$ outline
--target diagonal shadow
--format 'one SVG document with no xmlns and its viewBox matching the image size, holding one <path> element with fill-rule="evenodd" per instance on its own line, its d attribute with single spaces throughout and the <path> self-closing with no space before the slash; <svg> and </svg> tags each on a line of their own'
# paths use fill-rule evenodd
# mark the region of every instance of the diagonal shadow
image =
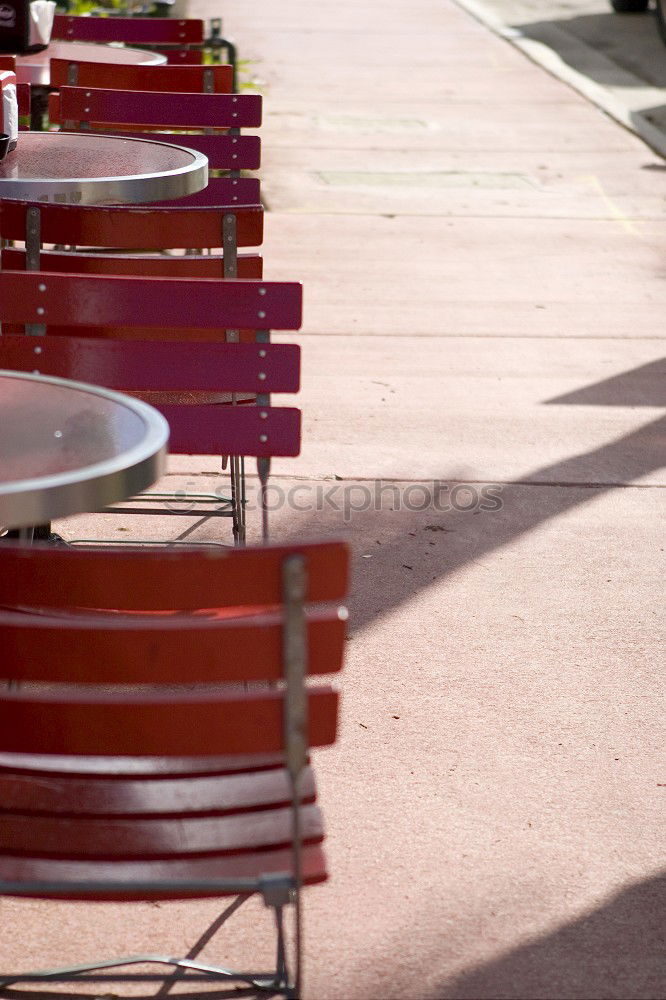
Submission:
<svg viewBox="0 0 666 1000">
<path fill-rule="evenodd" d="M 506 955 L 463 973 L 431 995 L 433 1000 L 469 1000 L 517 998 L 546 998 L 550 1000 L 569 1000 L 574 997 L 589 1000 L 652 1000 L 666 995 L 666 875 L 657 875 L 620 891 L 602 906 L 554 931 L 513 950 Z"/>
<path fill-rule="evenodd" d="M 378 484 L 383 492 L 379 506 L 375 501 L 345 520 L 343 511 L 325 507 L 302 515 L 292 510 L 273 521 L 274 537 L 286 541 L 326 535 L 347 536 L 356 555 L 350 599 L 351 630 L 361 630 L 372 621 L 412 598 L 418 591 L 473 562 L 477 562 L 525 534 L 608 491 L 631 484 L 666 465 L 666 417 L 660 417 L 600 447 L 537 469 L 520 479 L 501 486 L 501 508 L 492 513 L 475 510 L 465 513 L 428 508 L 421 511 L 406 509 L 399 496 L 392 502 L 390 482 Z M 547 405 L 666 406 L 663 359 L 546 401 Z M 347 490 L 360 489 L 360 484 L 346 483 Z M 452 488 L 458 478 L 452 475 L 447 481 Z M 532 487 L 544 487 L 537 497 Z M 387 490 L 389 505 L 383 503 Z M 377 488 L 375 482 L 364 488 Z"/>
<path fill-rule="evenodd" d="M 666 408 L 666 358 L 648 363 L 630 371 L 546 401 L 547 404 L 588 405 Z"/>
<path fill-rule="evenodd" d="M 501 486 L 502 508 L 493 512 L 415 511 L 388 507 L 358 511 L 345 524 L 342 511 L 324 509 L 301 515 L 293 511 L 273 519 L 272 537 L 281 541 L 302 541 L 305 537 L 340 536 L 348 538 L 355 554 L 350 601 L 350 623 L 352 631 L 363 630 L 368 624 L 414 597 L 418 591 L 472 563 L 478 563 L 525 534 L 614 489 L 629 485 L 666 464 L 666 417 L 661 417 L 601 447 L 534 470 L 521 480 Z M 453 476 L 444 482 L 455 483 Z M 544 487 L 536 493 L 534 487 Z"/>
<path fill-rule="evenodd" d="M 563 17 L 510 25 L 524 37 L 541 43 L 557 53 L 563 61 L 585 76 L 604 86 L 642 87 L 648 84 L 658 88 L 666 87 L 666 63 L 663 46 L 652 15 L 619 15 L 610 10 L 606 13 Z M 637 78 L 633 83 L 628 73 L 632 74 Z M 594 58 L 596 54 L 606 58 Z"/>
<path fill-rule="evenodd" d="M 209 926 L 191 948 L 183 957 L 189 960 L 196 960 L 205 948 L 212 940 L 227 920 L 250 898 L 250 894 L 244 894 L 236 897 Z M 186 970 L 176 968 L 173 973 L 165 977 L 164 982 L 153 996 L 160 998 L 167 996 L 174 986 L 188 976 Z"/>
<path fill-rule="evenodd" d="M 177 968 L 171 973 L 158 974 L 150 972 L 147 976 L 162 983 L 156 991 L 137 996 L 137 1000 L 152 1000 L 169 996 L 174 987 L 178 986 L 178 1000 L 196 1000 L 204 996 L 209 1000 L 222 1000 L 226 998 L 270 998 L 273 994 L 270 989 L 258 989 L 252 986 L 245 986 L 237 982 L 224 983 L 223 979 L 212 978 L 192 992 L 184 992 L 182 987 L 188 985 L 189 974 L 186 970 Z M 73 989 L 53 991 L 46 989 L 0 988 L 0 996 L 9 1000 L 62 1000 L 63 996 L 70 1000 L 94 1000 L 101 994 L 106 997 L 117 996 L 103 991 L 105 987 L 94 988 L 93 983 L 142 982 L 142 977 L 139 972 L 134 978 L 132 973 L 116 975 L 112 973 L 101 974 L 96 977 L 83 975 L 73 983 L 92 987 L 92 992 L 79 992 Z M 252 894 L 243 894 L 236 897 L 212 922 L 183 957 L 195 961 L 231 916 L 249 899 Z M 216 984 L 220 985 L 219 989 L 214 988 Z"/>
</svg>

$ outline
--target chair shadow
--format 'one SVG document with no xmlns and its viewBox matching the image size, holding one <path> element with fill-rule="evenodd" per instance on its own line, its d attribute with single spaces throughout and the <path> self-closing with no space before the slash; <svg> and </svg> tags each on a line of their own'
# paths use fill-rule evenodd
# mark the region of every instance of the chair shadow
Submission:
<svg viewBox="0 0 666 1000">
<path fill-rule="evenodd" d="M 192 992 L 183 991 L 182 986 L 187 984 L 189 974 L 186 970 L 175 968 L 172 973 L 165 972 L 163 976 L 156 974 L 153 981 L 159 984 L 157 990 L 149 993 L 131 995 L 137 1000 L 152 1000 L 167 997 L 175 986 L 179 987 L 177 995 L 180 1000 L 200 1000 L 205 996 L 206 1000 L 223 1000 L 227 998 L 262 998 L 268 1000 L 276 994 L 266 989 L 259 990 L 251 986 L 243 986 L 231 981 L 223 989 L 210 989 L 216 980 L 212 977 Z M 66 997 L 70 1000 L 88 1000 L 99 997 L 116 997 L 115 993 L 106 993 L 106 984 L 94 989 L 95 984 L 118 983 L 122 982 L 135 983 L 142 981 L 128 974 L 115 977 L 109 973 L 105 978 L 87 979 L 82 976 L 79 982 L 91 985 L 91 992 L 79 992 L 74 990 L 52 991 L 46 989 L 0 988 L 0 997 L 16 1000 L 61 1000 Z M 190 960 L 196 960 L 226 922 L 253 894 L 244 894 L 236 897 L 206 929 L 195 943 L 183 957 Z"/>
<path fill-rule="evenodd" d="M 471 564 L 480 563 L 520 537 L 613 490 L 627 486 L 662 467 L 666 453 L 666 417 L 660 417 L 598 448 L 531 471 L 519 480 L 501 485 L 501 506 L 493 511 L 441 512 L 431 508 L 423 511 L 372 508 L 353 513 L 346 522 L 340 511 L 320 510 L 306 516 L 292 512 L 274 525 L 274 536 L 283 543 L 327 536 L 345 537 L 351 545 L 354 557 L 349 605 L 351 633 L 358 632 L 412 598 L 421 590 Z M 443 475 L 442 481 L 452 488 L 461 477 Z M 543 487 L 537 498 L 533 487 Z"/>
<path fill-rule="evenodd" d="M 666 995 L 666 875 L 661 874 L 626 888 L 609 899 L 604 905 L 560 928 L 483 965 L 465 972 L 431 995 L 431 1000 L 464 1000 L 523 998 L 542 1000 L 653 1000 Z"/>
</svg>

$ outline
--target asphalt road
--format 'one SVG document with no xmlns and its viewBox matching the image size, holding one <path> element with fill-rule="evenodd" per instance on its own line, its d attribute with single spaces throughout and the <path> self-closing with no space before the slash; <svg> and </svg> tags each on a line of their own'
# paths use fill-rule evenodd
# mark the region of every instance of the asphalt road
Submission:
<svg viewBox="0 0 666 1000">
<path fill-rule="evenodd" d="M 613 11 L 608 0 L 592 0 L 574 3 L 569 0 L 457 0 L 462 6 L 525 51 L 530 57 L 579 90 L 614 117 L 635 131 L 661 154 L 666 156 L 666 48 L 659 37 L 652 9 L 643 14 L 618 14 Z"/>
</svg>

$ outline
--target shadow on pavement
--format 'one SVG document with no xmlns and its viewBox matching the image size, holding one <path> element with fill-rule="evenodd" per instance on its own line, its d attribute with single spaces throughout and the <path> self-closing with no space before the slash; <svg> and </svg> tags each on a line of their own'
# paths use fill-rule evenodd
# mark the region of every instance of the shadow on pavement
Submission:
<svg viewBox="0 0 666 1000">
<path fill-rule="evenodd" d="M 587 1000 L 648 1000 L 666 995 L 666 875 L 658 875 L 621 891 L 600 908 L 487 964 L 464 973 L 436 993 L 437 1000 L 479 998 L 547 998 L 553 1000 L 580 998 Z"/>
<path fill-rule="evenodd" d="M 526 38 L 542 43 L 557 53 L 564 62 L 591 79 L 604 86 L 630 86 L 631 82 L 626 73 L 630 73 L 638 78 L 637 86 L 666 87 L 666 50 L 658 34 L 655 20 L 650 12 L 643 14 L 616 14 L 609 9 L 609 13 L 539 21 L 510 25 Z M 587 52 L 575 43 L 582 43 L 594 52 Z M 599 60 L 598 54 L 607 58 Z"/>
<path fill-rule="evenodd" d="M 666 417 L 661 417 L 616 440 L 595 449 L 528 473 L 521 482 L 499 486 L 500 506 L 492 511 L 479 509 L 439 511 L 431 505 L 421 511 L 406 509 L 404 484 L 397 491 L 398 502 L 392 505 L 391 494 L 385 492 L 381 500 L 389 499 L 380 509 L 370 502 L 364 510 L 351 510 L 345 522 L 342 510 L 324 509 L 308 515 L 291 515 L 274 521 L 273 536 L 283 542 L 315 537 L 345 537 L 351 544 L 355 554 L 350 601 L 350 623 L 352 632 L 364 629 L 370 622 L 415 597 L 420 590 L 470 564 L 490 562 L 496 552 L 527 533 L 612 490 L 631 483 L 662 467 L 666 453 Z M 351 491 L 351 503 L 363 487 L 372 492 L 377 484 L 339 483 L 340 487 Z M 460 479 L 452 475 L 441 480 L 448 488 L 444 502 Z M 480 485 L 461 481 L 461 488 L 481 489 Z M 381 488 L 387 492 L 395 484 L 383 483 Z M 461 505 L 467 502 L 460 494 Z"/>
<path fill-rule="evenodd" d="M 547 404 L 587 405 L 666 408 L 666 357 L 649 363 L 619 375 L 546 401 Z"/>
</svg>

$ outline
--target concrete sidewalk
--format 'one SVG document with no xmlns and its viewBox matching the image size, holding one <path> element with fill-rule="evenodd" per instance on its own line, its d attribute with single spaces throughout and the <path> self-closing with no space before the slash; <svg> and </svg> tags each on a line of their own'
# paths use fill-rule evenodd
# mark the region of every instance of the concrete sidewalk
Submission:
<svg viewBox="0 0 666 1000">
<path fill-rule="evenodd" d="M 665 165 L 649 148 L 447 0 L 255 0 L 225 9 L 225 25 L 265 97 L 263 184 L 267 201 L 266 277 L 304 281 L 304 445 L 301 459 L 276 462 L 274 480 L 286 501 L 273 516 L 275 538 L 331 534 L 350 538 L 356 557 L 340 743 L 317 759 L 333 879 L 307 895 L 307 997 L 311 1000 L 383 998 L 647 998 L 665 996 L 664 759 L 663 500 L 664 466 Z M 41 966 L 102 948 L 106 953 L 193 947 L 217 911 L 211 903 L 97 910 L 3 901 L 4 951 Z M 246 906 L 203 954 L 248 964 L 261 907 Z M 172 483 L 221 484 L 210 460 L 174 459 Z M 377 479 L 396 487 L 376 498 Z M 208 0 L 191 14 L 214 14 Z M 220 530 L 204 524 L 194 539 Z"/>
</svg>

